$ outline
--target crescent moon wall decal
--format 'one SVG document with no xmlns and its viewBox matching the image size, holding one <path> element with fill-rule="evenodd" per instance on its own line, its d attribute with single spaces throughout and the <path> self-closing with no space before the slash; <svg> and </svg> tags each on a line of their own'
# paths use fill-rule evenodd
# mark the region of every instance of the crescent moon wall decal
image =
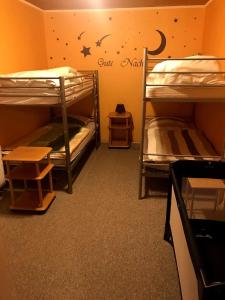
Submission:
<svg viewBox="0 0 225 300">
<path fill-rule="evenodd" d="M 161 42 L 158 48 L 154 50 L 148 50 L 148 54 L 153 55 L 157 55 L 159 54 L 165 49 L 166 45 L 166 38 L 164 34 L 164 33 L 159 30 L 155 30 L 160 34 L 161 38 Z"/>
</svg>

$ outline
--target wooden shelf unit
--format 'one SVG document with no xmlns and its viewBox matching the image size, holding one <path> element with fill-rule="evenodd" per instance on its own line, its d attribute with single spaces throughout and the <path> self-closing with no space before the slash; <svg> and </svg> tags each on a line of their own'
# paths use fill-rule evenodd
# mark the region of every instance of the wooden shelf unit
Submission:
<svg viewBox="0 0 225 300">
<path fill-rule="evenodd" d="M 130 112 L 119 113 L 115 112 L 111 112 L 108 117 L 109 117 L 109 148 L 129 148 L 131 144 L 132 140 L 132 131 L 133 127 L 132 116 Z"/>
<path fill-rule="evenodd" d="M 194 178 L 188 177 L 186 181 L 186 183 L 185 200 L 187 206 L 189 201 L 190 203 L 190 217 L 194 216 L 193 215 L 194 209 L 194 202 L 200 200 L 200 198 L 196 196 L 196 192 L 201 191 L 208 190 L 215 191 L 216 193 L 213 204 L 213 209 L 215 212 L 219 203 L 222 203 L 225 210 L 225 201 L 224 197 L 225 191 L 225 184 L 224 180 L 220 179 L 210 178 Z M 204 197 L 203 200 L 205 199 Z"/>
<path fill-rule="evenodd" d="M 7 171 L 6 176 L 7 181 L 8 179 L 9 185 L 11 198 L 11 202 L 10 209 L 15 210 L 38 211 L 46 211 L 49 206 L 55 197 L 55 193 L 53 190 L 52 176 L 51 172 L 53 165 L 50 161 L 50 153 L 53 149 L 49 147 L 18 147 L 7 155 L 3 157 L 3 161 L 5 162 Z M 24 184 L 23 190 L 18 194 L 14 185 L 14 180 L 22 180 Z M 42 187 L 42 180 L 48 175 L 48 187 L 46 191 Z M 28 186 L 28 181 L 35 181 L 37 185 L 36 188 L 31 190 Z M 47 156 L 47 163 L 46 161 Z"/>
</svg>

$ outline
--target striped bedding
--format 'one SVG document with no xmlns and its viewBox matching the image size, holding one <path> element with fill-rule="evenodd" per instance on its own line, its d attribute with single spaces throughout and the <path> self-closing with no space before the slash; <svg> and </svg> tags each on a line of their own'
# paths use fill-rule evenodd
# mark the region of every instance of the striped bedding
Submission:
<svg viewBox="0 0 225 300">
<path fill-rule="evenodd" d="M 219 158 L 213 147 L 203 134 L 190 123 L 178 118 L 173 117 L 169 118 L 158 117 L 146 121 L 145 131 L 144 158 L 144 162 L 167 163 L 179 159 L 219 159 Z"/>
</svg>

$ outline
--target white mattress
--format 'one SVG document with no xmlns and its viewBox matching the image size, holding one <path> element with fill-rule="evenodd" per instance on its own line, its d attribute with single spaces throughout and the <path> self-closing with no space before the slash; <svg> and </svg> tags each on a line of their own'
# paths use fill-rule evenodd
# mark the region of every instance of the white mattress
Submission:
<svg viewBox="0 0 225 300">
<path fill-rule="evenodd" d="M 146 98 L 160 98 L 165 101 L 171 101 L 171 99 L 190 101 L 196 100 L 203 101 L 215 99 L 223 101 L 225 97 L 225 84 L 224 75 L 221 71 L 219 63 L 214 56 L 193 56 L 182 59 L 170 60 L 163 61 L 155 65 L 152 71 L 147 75 L 146 82 Z"/>
<path fill-rule="evenodd" d="M 192 102 L 190 101 L 199 102 L 206 102 L 210 100 L 215 99 L 215 101 L 219 101 L 224 102 L 225 100 L 225 85 L 224 85 L 220 87 L 215 86 L 195 87 L 180 87 L 158 86 L 147 86 L 146 89 L 146 98 L 152 98 L 152 100 L 156 99 L 158 100 L 160 99 L 165 102 L 168 101 L 168 102 L 172 100 L 173 99 L 181 101 Z"/>
<path fill-rule="evenodd" d="M 167 118 L 159 117 L 151 120 L 147 120 L 145 128 L 144 159 L 145 162 L 164 163 L 168 163 L 175 160 L 180 159 L 215 159 L 219 160 L 220 158 L 204 135 L 191 124 L 181 119 L 175 118 Z"/>
<path fill-rule="evenodd" d="M 93 89 L 93 78 L 86 72 L 83 74 L 69 67 L 63 67 L 54 69 L 31 71 L 27 71 L 9 74 L 0 76 L 0 104 L 15 104 L 30 105 L 34 104 L 43 105 L 47 104 L 48 105 L 57 104 L 61 102 L 60 77 L 64 77 L 64 85 L 65 99 L 66 101 L 79 100 L 81 96 L 85 96 L 91 93 Z"/>
</svg>

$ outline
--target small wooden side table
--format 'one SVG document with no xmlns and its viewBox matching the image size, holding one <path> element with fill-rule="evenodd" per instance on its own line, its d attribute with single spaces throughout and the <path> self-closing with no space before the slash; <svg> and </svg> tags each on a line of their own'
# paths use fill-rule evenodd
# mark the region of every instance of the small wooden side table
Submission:
<svg viewBox="0 0 225 300">
<path fill-rule="evenodd" d="M 129 112 L 119 113 L 115 112 L 111 112 L 108 117 L 109 117 L 109 148 L 129 148 L 131 144 L 132 140 L 132 128 L 133 130 L 132 114 Z"/>
<path fill-rule="evenodd" d="M 51 172 L 53 165 L 50 161 L 50 153 L 53 148 L 47 147 L 18 147 L 2 158 L 6 165 L 6 178 L 9 183 L 10 192 L 11 196 L 11 202 L 10 209 L 14 210 L 37 211 L 46 211 L 50 204 L 54 199 L 55 197 L 55 192 L 53 191 L 52 176 Z M 14 186 L 14 180 L 19 180 L 23 181 L 24 188 L 20 192 L 18 196 L 17 190 Z M 42 180 L 48 175 L 48 185 L 47 189 L 42 189 Z M 32 189 L 28 187 L 28 181 L 32 181 L 36 182 L 37 186 Z"/>
<path fill-rule="evenodd" d="M 196 197 L 196 191 L 203 190 L 215 190 L 216 192 L 216 196 L 214 200 L 214 210 L 216 210 L 218 205 L 222 201 L 225 209 L 224 196 L 225 188 L 225 184 L 224 180 L 220 179 L 208 178 L 187 178 L 186 187 L 186 194 L 185 199 L 186 197 L 186 204 L 189 200 L 190 202 L 190 217 L 194 216 L 193 215 L 194 205 L 194 201 L 197 200 Z"/>
</svg>

